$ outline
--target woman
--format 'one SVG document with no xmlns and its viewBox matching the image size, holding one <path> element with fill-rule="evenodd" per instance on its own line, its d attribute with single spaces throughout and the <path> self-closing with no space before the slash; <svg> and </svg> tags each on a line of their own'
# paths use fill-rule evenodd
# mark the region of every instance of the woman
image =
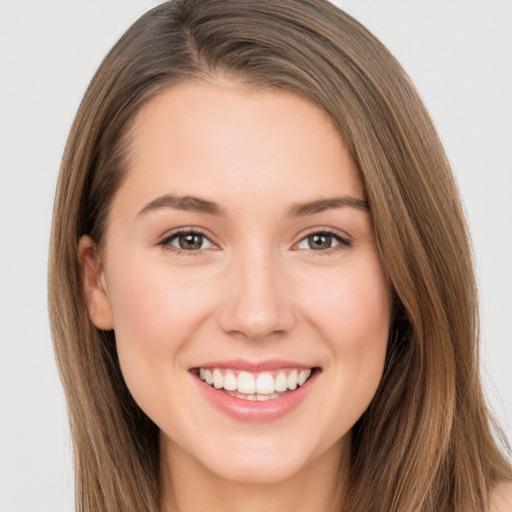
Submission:
<svg viewBox="0 0 512 512">
<path fill-rule="evenodd" d="M 478 377 L 476 295 L 464 219 L 449 166 L 432 124 L 405 73 L 384 47 L 355 20 L 325 1 L 190 1 L 164 3 L 138 20 L 109 53 L 91 83 L 77 115 L 64 156 L 55 207 L 50 268 L 51 315 L 56 349 L 69 404 L 75 451 L 77 510 L 232 510 L 457 511 L 506 510 L 512 472 L 494 440 Z"/>
</svg>

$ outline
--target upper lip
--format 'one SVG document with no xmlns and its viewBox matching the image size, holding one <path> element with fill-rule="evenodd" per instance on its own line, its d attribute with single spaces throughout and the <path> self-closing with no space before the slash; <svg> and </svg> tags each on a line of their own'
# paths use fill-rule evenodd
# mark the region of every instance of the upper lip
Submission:
<svg viewBox="0 0 512 512">
<path fill-rule="evenodd" d="M 315 366 L 294 361 L 281 359 L 271 359 L 256 361 L 257 360 L 241 359 L 229 359 L 231 360 L 213 361 L 206 362 L 196 366 L 193 368 L 221 368 L 245 371 L 254 373 L 268 371 L 278 370 L 284 368 L 290 368 L 307 369 L 312 368 Z"/>
</svg>

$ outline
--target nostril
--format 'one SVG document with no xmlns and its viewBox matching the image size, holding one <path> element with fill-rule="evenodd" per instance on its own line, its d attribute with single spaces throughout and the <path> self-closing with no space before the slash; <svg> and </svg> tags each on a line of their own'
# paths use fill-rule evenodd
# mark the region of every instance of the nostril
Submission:
<svg viewBox="0 0 512 512">
<path fill-rule="evenodd" d="M 291 307 L 290 294 L 284 292 L 284 286 L 280 283 L 283 273 L 271 268 L 275 263 L 262 261 L 264 257 L 268 259 L 268 255 L 261 255 L 256 262 L 253 256 L 239 266 L 239 270 L 233 278 L 232 286 L 226 286 L 225 303 L 218 308 L 219 325 L 223 331 L 232 335 L 253 340 L 260 340 L 270 335 L 282 335 L 292 329 L 295 317 Z M 260 247 L 256 252 L 262 252 Z"/>
<path fill-rule="evenodd" d="M 293 316 L 290 312 L 284 311 L 284 307 L 278 307 L 270 304 L 254 306 L 247 304 L 239 303 L 222 312 L 220 319 L 220 326 L 223 331 L 237 337 L 242 337 L 251 340 L 258 341 L 271 336 L 283 336 L 292 329 L 294 321 Z"/>
</svg>

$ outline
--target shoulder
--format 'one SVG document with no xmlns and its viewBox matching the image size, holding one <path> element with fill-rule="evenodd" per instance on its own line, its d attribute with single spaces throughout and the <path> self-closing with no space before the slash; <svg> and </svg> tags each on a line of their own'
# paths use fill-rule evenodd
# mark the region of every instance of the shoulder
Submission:
<svg viewBox="0 0 512 512">
<path fill-rule="evenodd" d="M 505 482 L 496 486 L 496 487 L 492 493 L 489 511 L 491 512 L 512 512 L 512 482 Z"/>
</svg>

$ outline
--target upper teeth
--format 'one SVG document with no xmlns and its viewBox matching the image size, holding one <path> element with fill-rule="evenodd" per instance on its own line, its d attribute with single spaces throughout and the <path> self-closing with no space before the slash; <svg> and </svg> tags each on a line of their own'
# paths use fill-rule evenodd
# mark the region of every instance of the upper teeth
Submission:
<svg viewBox="0 0 512 512">
<path fill-rule="evenodd" d="M 299 369 L 283 370 L 276 372 L 263 372 L 255 374 L 245 371 L 229 370 L 217 368 L 200 368 L 199 373 L 199 377 L 208 384 L 218 389 L 224 389 L 230 391 L 235 391 L 246 394 L 270 395 L 276 392 L 283 392 L 289 390 L 294 390 L 299 386 L 303 385 L 311 375 L 311 369 Z"/>
</svg>

